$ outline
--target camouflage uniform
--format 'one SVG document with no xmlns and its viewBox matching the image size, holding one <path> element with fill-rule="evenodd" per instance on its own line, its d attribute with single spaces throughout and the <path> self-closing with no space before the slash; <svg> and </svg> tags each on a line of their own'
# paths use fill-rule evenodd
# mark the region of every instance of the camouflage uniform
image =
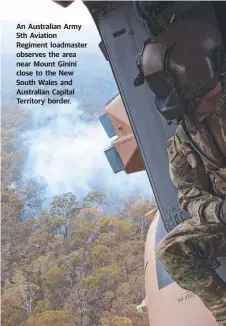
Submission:
<svg viewBox="0 0 226 326">
<path fill-rule="evenodd" d="M 213 314 L 220 325 L 226 325 L 226 285 L 218 275 L 214 268 L 218 257 L 226 256 L 226 226 L 220 223 L 216 213 L 216 208 L 219 203 L 224 201 L 226 194 L 226 167 L 219 170 L 215 169 L 205 161 L 196 153 L 188 142 L 183 130 L 182 125 L 179 125 L 175 136 L 168 141 L 168 152 L 170 168 L 170 175 L 173 182 L 178 189 L 179 204 L 182 208 L 190 213 L 191 218 L 182 223 L 166 236 L 159 244 L 157 248 L 157 256 L 162 264 L 172 277 L 181 287 L 190 291 L 198 295 L 206 306 Z M 186 117 L 186 123 L 189 132 L 199 147 L 211 160 L 222 165 L 222 158 L 226 159 L 226 95 L 224 91 L 214 99 L 215 103 L 214 113 L 208 114 L 209 113 L 197 114 L 194 118 Z"/>
</svg>

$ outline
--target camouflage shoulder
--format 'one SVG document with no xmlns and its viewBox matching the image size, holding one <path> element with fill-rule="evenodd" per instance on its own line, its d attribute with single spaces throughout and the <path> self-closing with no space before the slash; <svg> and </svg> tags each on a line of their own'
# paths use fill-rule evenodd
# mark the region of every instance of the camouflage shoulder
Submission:
<svg viewBox="0 0 226 326">
<path fill-rule="evenodd" d="M 179 124 L 176 130 L 175 135 L 168 140 L 167 144 L 168 150 L 172 145 L 173 143 L 178 149 L 182 143 L 188 143 L 187 137 L 186 136 L 182 125 L 180 124 Z"/>
<path fill-rule="evenodd" d="M 169 160 L 170 163 L 176 162 L 174 161 L 177 157 L 180 161 L 184 155 L 182 154 L 183 145 L 181 144 L 188 143 L 188 141 L 184 132 L 183 128 L 181 124 L 179 124 L 176 130 L 176 131 L 175 135 L 168 140 L 167 145 L 167 149 Z"/>
<path fill-rule="evenodd" d="M 176 131 L 176 137 L 178 137 L 180 142 L 183 143 L 188 143 L 188 140 L 185 134 L 182 124 L 180 123 L 177 128 Z"/>
</svg>

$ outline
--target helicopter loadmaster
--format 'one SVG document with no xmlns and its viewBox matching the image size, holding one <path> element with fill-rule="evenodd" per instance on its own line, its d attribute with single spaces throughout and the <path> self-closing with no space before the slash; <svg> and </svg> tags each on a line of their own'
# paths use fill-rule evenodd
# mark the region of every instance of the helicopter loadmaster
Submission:
<svg viewBox="0 0 226 326">
<path fill-rule="evenodd" d="M 178 124 L 175 136 L 168 141 L 169 172 L 172 180 L 178 191 L 179 205 L 190 214 L 190 218 L 180 224 L 161 241 L 156 250 L 159 260 L 175 281 L 183 288 L 197 294 L 205 305 L 214 315 L 219 325 L 226 325 L 226 285 L 214 269 L 220 265 L 218 257 L 226 256 L 226 111 L 226 73 L 225 56 L 220 33 L 215 27 L 206 22 L 194 19 L 175 22 L 154 38 L 150 38 L 146 41 L 137 61 L 139 73 L 135 81 L 135 86 L 139 86 L 146 81 L 155 97 L 156 106 L 159 111 L 169 122 Z"/>
</svg>

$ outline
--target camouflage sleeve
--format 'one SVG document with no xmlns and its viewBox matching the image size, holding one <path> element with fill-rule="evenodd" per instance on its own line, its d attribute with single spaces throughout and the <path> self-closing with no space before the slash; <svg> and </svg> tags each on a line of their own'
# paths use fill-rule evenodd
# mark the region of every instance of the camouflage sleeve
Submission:
<svg viewBox="0 0 226 326">
<path fill-rule="evenodd" d="M 216 212 L 220 201 L 222 200 L 215 196 L 208 191 L 209 179 L 198 156 L 191 148 L 186 138 L 184 139 L 176 133 L 175 137 L 171 138 L 168 142 L 169 170 L 171 179 L 178 190 L 178 194 L 180 207 L 191 214 L 191 216 L 195 216 L 199 218 L 201 223 L 205 224 L 214 223 L 219 223 L 219 221 Z M 179 127 L 178 129 L 183 127 Z"/>
</svg>

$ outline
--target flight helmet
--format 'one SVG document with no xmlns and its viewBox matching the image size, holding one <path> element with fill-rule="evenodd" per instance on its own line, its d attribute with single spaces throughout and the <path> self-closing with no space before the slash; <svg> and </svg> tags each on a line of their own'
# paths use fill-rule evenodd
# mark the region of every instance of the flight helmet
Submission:
<svg viewBox="0 0 226 326">
<path fill-rule="evenodd" d="M 157 108 L 162 115 L 168 120 L 173 120 L 182 117 L 188 108 L 195 108 L 198 103 L 204 96 L 208 92 L 215 88 L 217 84 L 224 74 L 226 70 L 225 63 L 225 55 L 220 32 L 212 25 L 204 21 L 192 19 L 188 20 L 179 21 L 171 25 L 164 31 L 154 38 L 150 38 L 145 42 L 142 50 L 137 57 L 137 65 L 139 73 L 134 82 L 135 86 L 139 86 L 146 82 L 154 95 Z"/>
</svg>

